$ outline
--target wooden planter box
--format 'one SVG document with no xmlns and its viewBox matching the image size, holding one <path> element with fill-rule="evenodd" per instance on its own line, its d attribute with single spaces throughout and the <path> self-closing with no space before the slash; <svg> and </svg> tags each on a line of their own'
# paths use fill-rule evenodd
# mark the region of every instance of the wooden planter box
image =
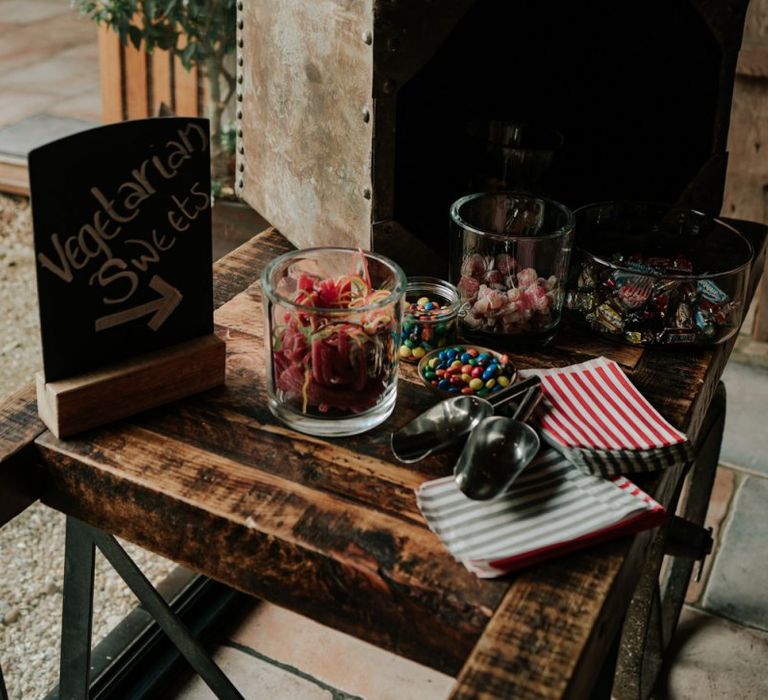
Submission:
<svg viewBox="0 0 768 700">
<path fill-rule="evenodd" d="M 186 71 L 179 60 L 166 51 L 154 50 L 150 55 L 142 48 L 137 50 L 131 45 L 123 46 L 115 32 L 101 26 L 98 31 L 99 57 L 103 123 L 156 116 L 163 103 L 178 116 L 200 116 L 203 112 L 203 81 L 197 70 Z"/>
</svg>

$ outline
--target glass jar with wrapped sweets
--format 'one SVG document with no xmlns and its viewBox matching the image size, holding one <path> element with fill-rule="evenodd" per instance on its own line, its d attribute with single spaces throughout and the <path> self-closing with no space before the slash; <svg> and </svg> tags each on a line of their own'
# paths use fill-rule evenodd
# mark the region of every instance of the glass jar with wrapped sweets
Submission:
<svg viewBox="0 0 768 700">
<path fill-rule="evenodd" d="M 405 274 L 397 264 L 378 254 L 348 248 L 315 248 L 287 253 L 273 260 L 262 273 L 266 322 L 265 343 L 269 405 L 274 415 L 291 427 L 305 433 L 326 436 L 343 436 L 363 432 L 383 422 L 392 412 L 396 398 L 398 352 L 403 298 L 406 286 Z"/>
<path fill-rule="evenodd" d="M 705 345 L 723 342 L 735 334 L 743 317 L 747 284 L 753 252 L 750 243 L 735 229 L 724 221 L 693 210 L 680 209 L 659 203 L 620 201 L 588 205 L 576 211 L 577 230 L 574 256 L 566 304 L 567 308 L 593 330 L 608 337 L 634 345 Z"/>
<path fill-rule="evenodd" d="M 460 335 L 478 344 L 511 349 L 528 345 L 544 345 L 553 338 L 560 320 L 574 228 L 573 213 L 556 201 L 523 193 L 500 192 L 469 195 L 458 200 L 451 207 L 451 278 L 461 294 Z"/>
</svg>

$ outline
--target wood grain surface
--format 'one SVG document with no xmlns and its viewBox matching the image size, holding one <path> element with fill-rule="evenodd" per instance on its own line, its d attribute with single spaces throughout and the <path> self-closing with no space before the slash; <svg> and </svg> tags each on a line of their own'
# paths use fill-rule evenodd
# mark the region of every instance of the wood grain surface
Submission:
<svg viewBox="0 0 768 700">
<path fill-rule="evenodd" d="M 45 428 L 37 415 L 34 383 L 30 383 L 0 402 L 0 527 L 37 499 L 34 476 L 25 468 L 21 454 Z"/>
<path fill-rule="evenodd" d="M 290 247 L 275 231 L 264 232 L 220 262 L 215 276 L 216 332 L 227 341 L 227 380 L 224 386 L 64 443 L 47 433 L 36 439 L 36 451 L 47 484 L 43 499 L 48 504 L 234 586 L 458 677 L 455 698 L 585 697 L 620 624 L 652 533 L 592 548 L 500 580 L 479 581 L 453 560 L 422 521 L 412 489 L 428 478 L 451 473 L 452 455 L 434 456 L 416 465 L 396 464 L 389 450 L 389 432 L 435 401 L 418 382 L 412 367 L 403 368 L 396 411 L 384 426 L 365 435 L 335 441 L 300 435 L 277 423 L 267 408 L 264 382 L 263 323 L 258 275 L 266 262 Z M 589 337 L 579 338 L 566 329 L 551 348 L 513 355 L 519 367 L 560 367 L 603 354 L 619 361 L 633 381 L 666 418 L 695 439 L 730 348 L 666 352 L 628 348 Z M 682 470 L 647 479 L 642 485 L 667 504 L 674 498 Z"/>
</svg>

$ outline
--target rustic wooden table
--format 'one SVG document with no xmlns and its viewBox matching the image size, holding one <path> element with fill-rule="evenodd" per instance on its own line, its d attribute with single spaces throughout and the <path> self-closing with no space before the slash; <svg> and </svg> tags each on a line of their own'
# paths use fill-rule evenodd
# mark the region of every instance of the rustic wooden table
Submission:
<svg viewBox="0 0 768 700">
<path fill-rule="evenodd" d="M 56 439 L 37 421 L 32 388 L 24 389 L 0 407 L 0 524 L 38 496 L 48 505 L 108 533 L 116 534 L 206 575 L 457 677 L 454 698 L 587 697 L 618 631 L 654 539 L 653 531 L 608 543 L 533 568 L 502 580 L 480 581 L 454 561 L 426 525 L 417 508 L 413 490 L 424 481 L 450 472 L 450 456 L 433 456 L 416 465 L 399 465 L 389 451 L 389 434 L 433 401 L 409 368 L 403 372 L 396 411 L 383 427 L 361 436 L 332 441 L 297 434 L 277 423 L 267 409 L 264 380 L 263 321 L 258 275 L 267 261 L 291 247 L 277 232 L 267 230 L 215 264 L 216 328 L 228 345 L 226 386 L 64 442 Z M 611 344 L 566 328 L 548 349 L 513 356 L 519 367 L 564 366 L 602 354 L 616 360 L 663 415 L 697 442 L 731 346 L 666 353 Z M 645 479 L 642 484 L 668 507 L 676 497 L 684 474 L 682 468 Z M 762 270 L 764 237 L 756 236 L 759 258 L 754 270 Z"/>
</svg>

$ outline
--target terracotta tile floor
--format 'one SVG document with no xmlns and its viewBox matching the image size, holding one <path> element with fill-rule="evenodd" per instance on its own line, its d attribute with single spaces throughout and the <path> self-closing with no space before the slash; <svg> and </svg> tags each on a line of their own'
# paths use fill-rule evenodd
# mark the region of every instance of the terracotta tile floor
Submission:
<svg viewBox="0 0 768 700">
<path fill-rule="evenodd" d="M 708 519 L 714 530 L 717 549 L 705 568 L 702 583 L 690 586 L 687 607 L 675 641 L 669 671 L 659 687 L 658 698 L 712 700 L 723 697 L 768 698 L 768 682 L 762 668 L 768 652 L 768 609 L 765 580 L 768 575 L 768 532 L 766 528 L 765 501 L 768 496 L 768 453 L 764 420 L 768 387 L 768 372 L 731 364 L 725 375 L 729 390 L 729 413 L 723 459 L 728 464 L 720 467 Z M 256 608 L 217 652 L 217 658 L 246 697 L 303 698 L 429 699 L 447 697 L 452 679 L 265 603 Z M 99 122 L 98 59 L 94 24 L 77 16 L 67 0 L 0 0 L 0 128 L 15 125 L 18 133 L 29 134 L 24 122 L 31 117 L 60 117 Z M 199 679 L 192 679 L 177 696 L 189 700 L 213 697 Z"/>
</svg>

